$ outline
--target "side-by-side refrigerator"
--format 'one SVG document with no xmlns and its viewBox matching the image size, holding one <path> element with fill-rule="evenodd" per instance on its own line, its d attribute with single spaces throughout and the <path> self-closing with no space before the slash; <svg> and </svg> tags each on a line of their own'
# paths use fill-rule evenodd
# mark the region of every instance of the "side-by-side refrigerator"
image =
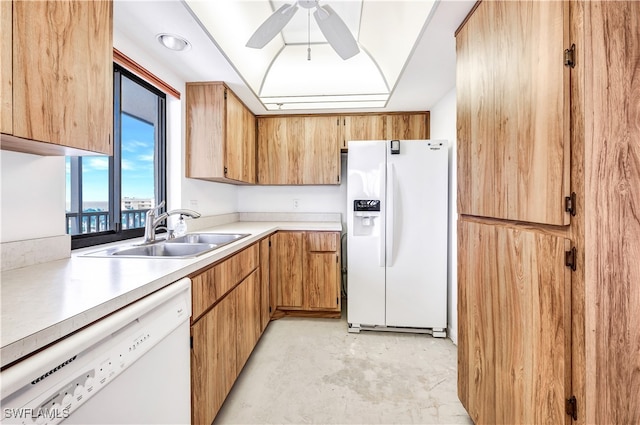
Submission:
<svg viewBox="0 0 640 425">
<path fill-rule="evenodd" d="M 348 143 L 347 212 L 347 319 L 350 333 L 365 330 L 391 330 L 417 332 L 429 332 L 438 337 L 446 337 L 447 317 L 447 254 L 448 198 L 448 142 L 443 140 L 395 140 L 391 141 L 354 141 Z"/>
</svg>

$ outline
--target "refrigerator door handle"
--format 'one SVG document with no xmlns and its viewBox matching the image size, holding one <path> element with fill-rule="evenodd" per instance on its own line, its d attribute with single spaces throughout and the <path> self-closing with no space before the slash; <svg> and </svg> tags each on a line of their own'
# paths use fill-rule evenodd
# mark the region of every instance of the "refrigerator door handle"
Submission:
<svg viewBox="0 0 640 425">
<path fill-rule="evenodd" d="M 379 219 L 380 230 L 379 239 L 378 253 L 379 261 L 379 267 L 385 267 L 385 247 L 386 225 L 386 201 L 383 201 L 381 209 L 381 215 Z M 379 164 L 379 191 L 380 195 L 384 196 L 384 192 L 386 183 L 386 167 L 384 162 Z"/>
<path fill-rule="evenodd" d="M 395 193 L 396 187 L 395 180 L 396 178 L 394 164 L 390 162 L 387 166 L 387 192 L 386 197 L 387 201 L 386 212 L 387 216 L 386 223 L 386 266 L 389 267 L 393 266 L 394 258 L 393 259 L 394 247 L 394 238 L 395 216 Z"/>
</svg>

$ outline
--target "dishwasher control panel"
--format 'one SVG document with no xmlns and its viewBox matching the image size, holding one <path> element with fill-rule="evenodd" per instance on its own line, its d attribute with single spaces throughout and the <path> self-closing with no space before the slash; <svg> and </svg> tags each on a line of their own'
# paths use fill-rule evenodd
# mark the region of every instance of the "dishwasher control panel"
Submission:
<svg viewBox="0 0 640 425">
<path fill-rule="evenodd" d="M 114 380 L 131 365 L 142 357 L 165 337 L 170 334 L 182 324 L 187 326 L 191 311 L 189 291 L 185 291 L 185 296 L 176 297 L 168 302 L 158 306 L 122 326 L 91 346 L 57 364 L 51 364 L 18 391 L 2 399 L 2 424 L 46 424 L 53 425 L 63 422 L 77 409 Z M 37 355 L 56 349 L 58 344 L 65 344 L 64 340 L 38 353 Z M 78 333 L 92 332 L 91 325 Z M 21 362 L 9 368 L 21 367 Z M 83 335 L 73 334 L 76 339 Z"/>
</svg>

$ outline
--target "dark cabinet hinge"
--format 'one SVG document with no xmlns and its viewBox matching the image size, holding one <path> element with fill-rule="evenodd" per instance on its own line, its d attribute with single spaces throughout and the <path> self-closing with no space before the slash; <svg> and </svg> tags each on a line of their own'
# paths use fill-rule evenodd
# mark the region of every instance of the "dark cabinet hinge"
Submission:
<svg viewBox="0 0 640 425">
<path fill-rule="evenodd" d="M 570 416 L 573 420 L 577 420 L 577 401 L 575 396 L 571 396 L 570 398 L 566 400 L 565 406 L 566 414 Z"/>
<path fill-rule="evenodd" d="M 224 174 L 225 178 L 226 177 L 228 172 L 228 168 L 225 166 L 223 170 Z"/>
<path fill-rule="evenodd" d="M 193 349 L 193 336 L 190 336 L 190 348 Z"/>
<path fill-rule="evenodd" d="M 570 268 L 571 268 L 572 271 L 576 271 L 577 255 L 577 251 L 575 247 L 572 247 L 571 250 L 565 252 L 565 265 Z"/>
<path fill-rule="evenodd" d="M 575 67 L 575 44 L 572 44 L 570 48 L 569 49 L 565 49 L 564 54 L 564 65 L 573 68 Z"/>
<path fill-rule="evenodd" d="M 570 213 L 573 216 L 577 215 L 576 214 L 576 193 L 572 192 L 570 196 L 565 197 L 565 211 Z"/>
<path fill-rule="evenodd" d="M 226 101 L 227 97 L 227 91 L 225 88 L 224 93 L 224 98 Z"/>
<path fill-rule="evenodd" d="M 339 305 L 339 298 L 336 298 L 336 305 Z"/>
<path fill-rule="evenodd" d="M 270 305 L 269 307 L 269 313 L 273 312 L 272 311 L 272 307 Z"/>
</svg>

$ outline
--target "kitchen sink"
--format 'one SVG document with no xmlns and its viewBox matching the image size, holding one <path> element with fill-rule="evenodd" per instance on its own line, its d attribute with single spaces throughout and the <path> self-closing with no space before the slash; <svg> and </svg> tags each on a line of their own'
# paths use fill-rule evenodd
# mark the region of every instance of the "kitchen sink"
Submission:
<svg viewBox="0 0 640 425">
<path fill-rule="evenodd" d="M 191 258 L 219 248 L 230 243 L 248 236 L 249 234 L 204 233 L 203 233 L 194 233 L 172 239 L 166 240 L 144 245 L 133 245 L 116 247 L 90 253 L 83 255 L 91 257 L 116 257 L 139 258 Z"/>
<path fill-rule="evenodd" d="M 86 254 L 84 256 L 95 257 L 121 257 L 144 258 L 188 258 L 195 257 L 218 248 L 216 244 L 198 243 L 188 243 L 168 244 L 163 241 L 151 244 L 119 247 L 111 248 Z"/>
<path fill-rule="evenodd" d="M 249 236 L 249 234 L 238 234 L 216 233 L 192 233 L 182 236 L 167 240 L 168 245 L 169 244 L 198 243 L 213 244 L 219 247 L 243 238 Z"/>
</svg>

